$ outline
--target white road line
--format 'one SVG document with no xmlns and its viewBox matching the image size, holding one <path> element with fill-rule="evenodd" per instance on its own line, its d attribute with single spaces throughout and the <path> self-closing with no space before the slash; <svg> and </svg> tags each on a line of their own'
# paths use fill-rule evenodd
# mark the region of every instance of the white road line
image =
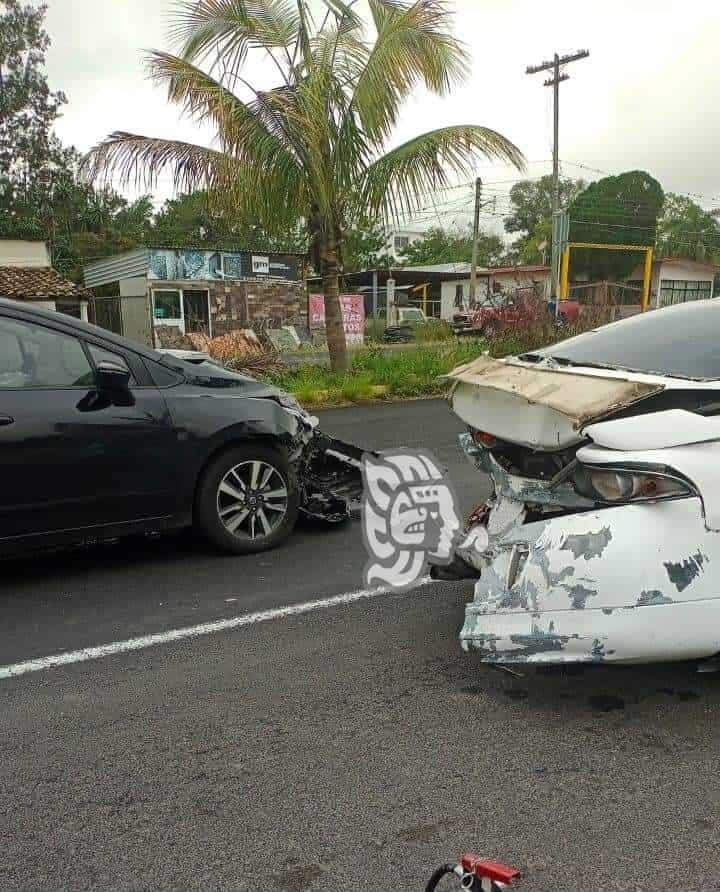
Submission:
<svg viewBox="0 0 720 892">
<path fill-rule="evenodd" d="M 140 650 L 185 639 L 197 638 L 246 626 L 304 614 L 322 609 L 345 605 L 393 593 L 397 590 L 387 587 L 359 590 L 317 600 L 295 604 L 164 632 L 45 657 L 0 667 L 0 680 L 16 677 L 26 674 Z M 426 576 L 417 583 L 417 587 L 425 586 L 432 581 Z"/>
</svg>

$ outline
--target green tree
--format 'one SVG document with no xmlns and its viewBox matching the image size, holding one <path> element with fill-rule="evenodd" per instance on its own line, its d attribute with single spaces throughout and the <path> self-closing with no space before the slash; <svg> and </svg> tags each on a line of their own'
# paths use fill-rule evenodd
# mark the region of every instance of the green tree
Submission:
<svg viewBox="0 0 720 892">
<path fill-rule="evenodd" d="M 529 236 L 534 233 L 539 224 L 552 220 L 553 196 L 553 177 L 548 175 L 535 180 L 525 180 L 517 182 L 510 190 L 511 213 L 504 221 L 506 233 L 524 233 Z M 561 207 L 567 207 L 585 187 L 584 181 L 561 177 L 559 183 Z"/>
<path fill-rule="evenodd" d="M 30 234 L 37 232 L 30 209 L 35 202 L 53 187 L 55 180 L 65 172 L 72 159 L 72 151 L 64 148 L 52 131 L 61 107 L 67 100 L 62 92 L 51 92 L 44 69 L 45 55 L 51 41 L 43 26 L 46 6 L 23 5 L 17 0 L 0 0 L 0 213 L 4 233 Z"/>
<path fill-rule="evenodd" d="M 386 237 L 385 229 L 377 222 L 364 219 L 351 224 L 346 228 L 341 248 L 342 270 L 347 273 L 367 269 L 386 268 L 389 264 L 389 259 L 385 253 Z"/>
<path fill-rule="evenodd" d="M 568 210 L 570 221 L 570 241 L 612 245 L 628 244 L 642 246 L 655 244 L 658 219 L 663 206 L 664 194 L 660 183 L 644 171 L 631 171 L 612 177 L 607 177 L 593 183 L 575 198 Z M 592 279 L 623 280 L 638 263 L 638 252 L 610 250 L 579 249 L 573 251 L 573 270 L 586 272 Z"/>
<path fill-rule="evenodd" d="M 457 262 L 470 262 L 472 258 L 472 243 L 473 235 L 471 227 L 445 230 L 441 227 L 435 227 L 428 230 L 424 238 L 413 242 L 402 252 L 401 261 L 402 266 L 428 265 Z M 506 248 L 502 239 L 498 236 L 480 232 L 478 242 L 478 266 L 494 266 L 501 264 L 506 252 Z"/>
<path fill-rule="evenodd" d="M 237 214 L 230 214 L 222 207 L 213 202 L 207 191 L 201 190 L 167 200 L 155 217 L 149 238 L 154 244 L 184 247 L 208 245 L 214 247 L 223 246 L 300 253 L 306 251 L 301 221 L 296 221 L 294 228 L 280 236 L 266 232 L 256 224 L 239 218 Z"/>
<path fill-rule="evenodd" d="M 720 254 L 720 225 L 715 217 L 703 209 L 688 197 L 668 192 L 665 198 L 657 229 L 657 251 L 661 257 L 686 257 L 701 261 L 711 261 Z"/>
<path fill-rule="evenodd" d="M 469 62 L 461 45 L 449 32 L 449 14 L 444 0 L 368 0 L 376 37 L 370 41 L 352 0 L 178 0 L 173 27 L 180 54 L 155 51 L 148 57 L 152 76 L 168 87 L 170 101 L 216 130 L 215 148 L 125 133 L 114 133 L 88 155 L 90 177 L 116 172 L 125 181 L 143 176 L 150 182 L 169 169 L 178 190 L 208 189 L 214 200 L 245 219 L 253 219 L 268 232 L 289 231 L 300 217 L 305 221 L 310 252 L 323 277 L 329 349 L 333 368 L 348 367 L 339 296 L 339 269 L 347 227 L 354 220 L 418 211 L 423 194 L 450 184 L 449 171 L 469 176 L 478 153 L 521 167 L 521 151 L 497 132 L 474 124 L 446 127 L 418 136 L 383 154 L 404 102 L 418 83 L 439 94 L 447 94 L 466 72 Z M 268 90 L 244 78 L 248 56 L 258 49 L 279 76 L 277 86 Z M 315 22 L 310 6 L 325 13 Z"/>
<path fill-rule="evenodd" d="M 17 0 L 0 0 L 0 236 L 48 240 L 54 266 L 63 273 L 79 281 L 82 256 L 101 256 L 133 246 L 142 240 L 152 214 L 152 204 L 147 196 L 131 204 L 112 190 L 96 190 L 79 177 L 79 155 L 72 147 L 64 147 L 52 130 L 66 99 L 63 93 L 50 91 L 44 66 L 50 39 L 44 28 L 46 6 L 23 5 Z"/>
<path fill-rule="evenodd" d="M 514 243 L 513 247 L 517 253 L 519 261 L 524 264 L 535 264 L 543 262 L 548 263 L 551 256 L 552 234 L 552 219 L 542 219 L 535 226 L 531 233 Z"/>
<path fill-rule="evenodd" d="M 81 281 L 83 261 L 123 252 L 146 242 L 153 217 L 153 205 L 149 196 L 142 196 L 131 203 L 111 189 L 96 190 L 78 177 L 73 169 L 57 185 L 50 197 L 49 206 L 41 212 L 42 238 L 47 239 L 50 245 L 53 264 L 58 271 L 77 281 Z"/>
</svg>

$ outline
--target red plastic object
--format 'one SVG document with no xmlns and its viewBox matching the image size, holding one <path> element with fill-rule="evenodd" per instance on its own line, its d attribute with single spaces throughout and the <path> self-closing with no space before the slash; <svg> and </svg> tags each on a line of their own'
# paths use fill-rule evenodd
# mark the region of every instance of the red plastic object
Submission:
<svg viewBox="0 0 720 892">
<path fill-rule="evenodd" d="M 483 431 L 475 430 L 473 434 L 473 438 L 475 442 L 490 449 L 497 444 L 497 440 L 493 435 Z"/>
<path fill-rule="evenodd" d="M 460 862 L 465 872 L 472 874 L 480 878 L 486 878 L 498 883 L 509 885 L 521 875 L 519 870 L 501 863 L 485 859 L 473 854 L 469 853 L 463 855 Z"/>
</svg>

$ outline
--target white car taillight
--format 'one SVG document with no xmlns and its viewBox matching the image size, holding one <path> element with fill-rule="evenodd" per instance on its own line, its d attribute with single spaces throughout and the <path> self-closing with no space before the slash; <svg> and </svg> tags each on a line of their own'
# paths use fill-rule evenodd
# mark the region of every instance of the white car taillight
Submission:
<svg viewBox="0 0 720 892">
<path fill-rule="evenodd" d="M 585 489 L 590 490 L 587 494 L 603 502 L 619 503 L 635 501 L 650 501 L 686 497 L 697 494 L 689 483 L 679 478 L 666 473 L 640 470 L 601 468 L 586 465 L 582 467 L 585 478 Z"/>
</svg>

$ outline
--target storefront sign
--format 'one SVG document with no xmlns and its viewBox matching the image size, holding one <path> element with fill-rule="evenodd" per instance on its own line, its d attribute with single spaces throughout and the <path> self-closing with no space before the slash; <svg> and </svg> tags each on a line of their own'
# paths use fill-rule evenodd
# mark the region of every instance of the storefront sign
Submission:
<svg viewBox="0 0 720 892">
<path fill-rule="evenodd" d="M 269 275 L 270 270 L 270 261 L 268 256 L 258 256 L 252 255 L 252 270 L 253 274 Z"/>
<path fill-rule="evenodd" d="M 363 295 L 353 294 L 340 295 L 344 329 L 347 344 L 364 344 L 365 314 L 364 299 Z M 320 294 L 313 294 L 309 296 L 310 312 L 310 329 L 325 328 L 325 309 L 324 296 Z"/>
</svg>

